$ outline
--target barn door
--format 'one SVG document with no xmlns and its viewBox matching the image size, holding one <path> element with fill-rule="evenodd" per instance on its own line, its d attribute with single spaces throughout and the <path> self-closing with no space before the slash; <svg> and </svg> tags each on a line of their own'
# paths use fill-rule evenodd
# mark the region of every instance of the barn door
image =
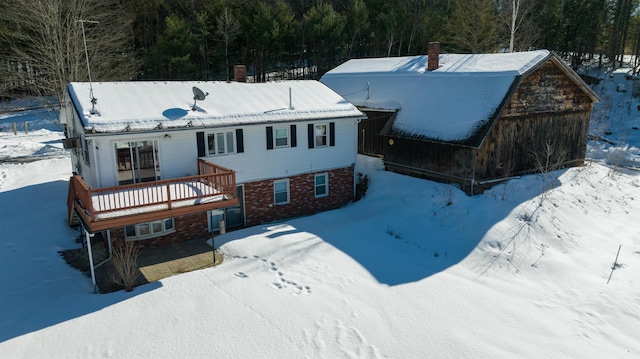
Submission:
<svg viewBox="0 0 640 359">
<path fill-rule="evenodd" d="M 383 138 L 380 134 L 381 131 L 392 117 L 395 113 L 389 112 L 363 111 L 367 115 L 367 119 L 362 120 L 358 125 L 358 153 L 373 156 L 382 156 L 384 153 L 384 145 Z"/>
</svg>

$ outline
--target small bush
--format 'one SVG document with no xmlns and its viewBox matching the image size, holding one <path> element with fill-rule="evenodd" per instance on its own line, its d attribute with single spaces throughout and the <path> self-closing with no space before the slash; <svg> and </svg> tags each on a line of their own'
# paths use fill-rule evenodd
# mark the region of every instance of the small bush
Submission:
<svg viewBox="0 0 640 359">
<path fill-rule="evenodd" d="M 119 243 L 113 247 L 113 253 L 111 261 L 113 269 L 110 273 L 110 279 L 116 284 L 124 287 L 125 291 L 132 291 L 139 275 L 137 262 L 140 252 L 140 246 L 134 242 L 124 241 L 124 243 Z"/>
<path fill-rule="evenodd" d="M 354 202 L 358 201 L 359 200 L 365 196 L 368 188 L 369 182 L 368 176 L 364 174 L 360 173 L 357 173 L 357 178 L 355 195 Z"/>
</svg>

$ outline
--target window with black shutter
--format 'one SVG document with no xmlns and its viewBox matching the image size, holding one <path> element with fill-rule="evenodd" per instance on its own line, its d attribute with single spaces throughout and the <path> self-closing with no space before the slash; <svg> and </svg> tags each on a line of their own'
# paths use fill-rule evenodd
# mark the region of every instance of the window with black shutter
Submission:
<svg viewBox="0 0 640 359">
<path fill-rule="evenodd" d="M 206 154 L 205 143 L 205 139 L 204 132 L 198 132 L 196 133 L 197 145 L 197 156 L 200 157 L 204 157 Z"/>
<path fill-rule="evenodd" d="M 314 134 L 314 125 L 312 124 L 308 124 L 308 148 L 312 149 L 313 147 L 314 149 L 314 143 L 315 139 Z"/>
<path fill-rule="evenodd" d="M 296 125 L 290 125 L 291 147 L 296 147 L 297 145 L 297 140 Z"/>
<path fill-rule="evenodd" d="M 238 153 L 242 153 L 245 151 L 244 150 L 243 129 L 236 129 L 236 152 Z"/>
<path fill-rule="evenodd" d="M 273 127 L 271 126 L 267 126 L 266 129 L 266 146 L 267 150 L 273 149 L 274 148 L 273 137 Z"/>
</svg>

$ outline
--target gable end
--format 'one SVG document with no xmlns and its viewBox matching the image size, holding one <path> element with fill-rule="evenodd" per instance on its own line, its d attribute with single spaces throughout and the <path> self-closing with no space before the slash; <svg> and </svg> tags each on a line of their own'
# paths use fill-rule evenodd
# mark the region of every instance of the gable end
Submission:
<svg viewBox="0 0 640 359">
<path fill-rule="evenodd" d="M 532 72 L 523 77 L 519 85 L 511 97 L 507 105 L 502 112 L 501 117 L 525 116 L 533 114 L 575 112 L 588 111 L 592 109 L 593 100 L 586 90 L 553 61 L 547 61 Z"/>
</svg>

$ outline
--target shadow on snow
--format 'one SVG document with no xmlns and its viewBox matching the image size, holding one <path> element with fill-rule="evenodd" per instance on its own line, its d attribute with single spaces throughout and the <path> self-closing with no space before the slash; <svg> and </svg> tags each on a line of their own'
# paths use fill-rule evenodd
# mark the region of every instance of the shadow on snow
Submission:
<svg viewBox="0 0 640 359">
<path fill-rule="evenodd" d="M 298 249 L 311 249 L 316 242 L 310 239 L 318 238 L 345 253 L 367 270 L 380 283 L 392 286 L 418 281 L 445 270 L 461 261 L 470 254 L 493 226 L 501 221 L 521 203 L 531 199 L 521 193 L 512 195 L 516 200 L 491 199 L 484 195 L 470 197 L 452 186 L 385 172 L 381 172 L 373 178 L 367 195 L 360 201 L 336 210 L 274 224 L 258 226 L 228 233 L 216 238 L 216 247 L 252 236 L 261 236 L 268 239 L 284 241 L 288 235 L 290 240 L 300 241 Z M 387 176 L 394 176 L 392 181 L 379 179 Z M 307 242 L 306 248 L 302 242 Z"/>
<path fill-rule="evenodd" d="M 281 245 L 290 255 L 303 257 L 323 243 L 329 244 L 346 254 L 363 267 L 380 283 L 392 286 L 418 281 L 443 271 L 461 261 L 472 252 L 490 229 L 508 215 L 516 206 L 530 198 L 519 198 L 513 201 L 489 200 L 484 196 L 470 197 L 451 186 L 385 172 L 377 172 L 371 180 L 368 195 L 356 203 L 351 203 L 339 210 L 329 211 L 276 224 L 257 226 L 227 233 L 214 239 L 216 247 L 255 235 L 271 241 L 282 241 L 274 250 Z M 121 291 L 105 295 L 93 295 L 89 278 L 66 264 L 57 251 L 78 247 L 74 240 L 79 234 L 67 225 L 66 211 L 67 181 L 55 181 L 0 193 L 0 203 L 12 205 L 0 205 L 0 226 L 4 229 L 0 240 L 0 271 L 13 274 L 0 277 L 3 319 L 0 323 L 0 342 L 86 315 L 130 298 L 159 288 L 162 283 L 156 282 L 138 287 L 132 292 Z M 249 257 L 258 253 L 246 253 Z"/>
<path fill-rule="evenodd" d="M 0 193 L 0 227 L 2 231 L 0 238 L 0 272 L 4 273 L 0 279 L 0 342 L 8 340 L 86 315 L 130 298 L 161 287 L 160 281 L 139 287 L 129 293 L 122 291 L 108 295 L 97 295 L 92 292 L 91 279 L 77 270 L 70 267 L 57 251 L 79 247 L 75 240 L 79 233 L 67 225 L 66 212 L 67 181 L 54 181 Z"/>
</svg>

